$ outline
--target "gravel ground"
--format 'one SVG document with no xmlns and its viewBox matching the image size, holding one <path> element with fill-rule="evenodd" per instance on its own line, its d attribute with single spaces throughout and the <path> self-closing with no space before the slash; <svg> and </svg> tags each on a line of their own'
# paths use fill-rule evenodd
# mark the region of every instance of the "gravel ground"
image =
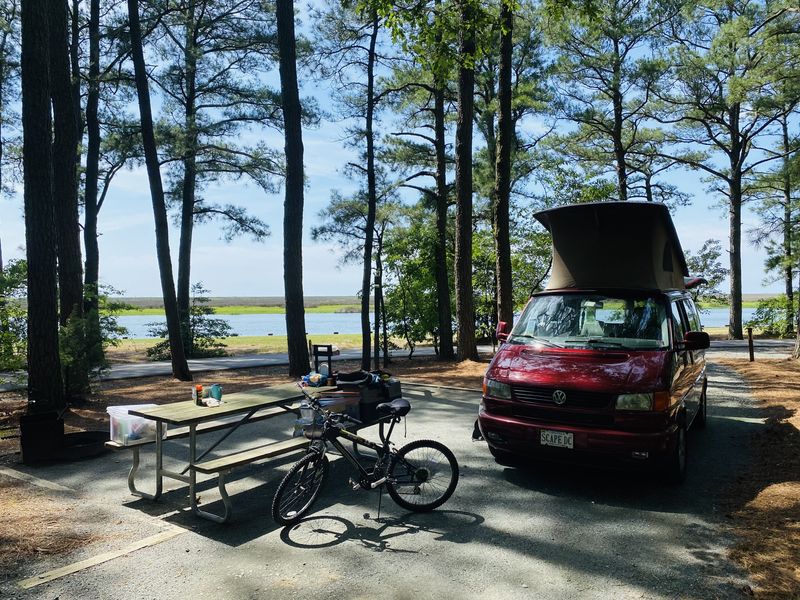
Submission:
<svg viewBox="0 0 800 600">
<path fill-rule="evenodd" d="M 247 599 L 254 598 L 472 598 L 610 598 L 695 599 L 744 597 L 747 579 L 725 556 L 731 541 L 726 529 L 724 492 L 751 459 L 750 435 L 764 423 L 743 381 L 734 372 L 710 365 L 708 429 L 689 432 L 690 470 L 686 484 L 672 488 L 649 476 L 633 473 L 603 472 L 575 466 L 533 465 L 509 467 L 496 464 L 483 443 L 470 441 L 479 393 L 407 385 L 404 390 L 414 407 L 408 419 L 408 439 L 431 438 L 441 440 L 455 452 L 461 465 L 461 480 L 454 496 L 440 510 L 424 515 L 408 514 L 384 496 L 379 520 L 377 493 L 355 492 L 348 487 L 349 465 L 334 459 L 328 480 L 311 516 L 292 529 L 279 529 L 269 517 L 269 504 L 278 482 L 292 460 L 236 471 L 229 486 L 236 512 L 232 523 L 223 526 L 197 519 L 185 510 L 185 489 L 173 487 L 158 504 L 130 497 L 125 482 L 130 456 L 118 453 L 76 463 L 33 468 L 13 466 L 76 491 L 53 492 L 81 516 L 83 526 L 100 539 L 72 554 L 28 563 L 0 584 L 1 598 Z M 116 549 L 174 527 L 186 533 L 23 592 L 14 582 Z M 291 424 L 289 418 L 251 427 L 260 435 L 278 438 Z M 205 505 L 218 497 L 216 487 L 210 480 L 200 494 Z M 404 444 L 402 423 L 394 438 Z M 232 441 L 243 444 L 245 431 Z"/>
</svg>

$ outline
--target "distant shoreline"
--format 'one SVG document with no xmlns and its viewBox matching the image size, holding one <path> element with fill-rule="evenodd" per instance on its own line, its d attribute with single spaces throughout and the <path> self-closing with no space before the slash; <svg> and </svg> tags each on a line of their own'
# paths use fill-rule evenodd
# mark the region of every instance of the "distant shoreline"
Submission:
<svg viewBox="0 0 800 600">
<path fill-rule="evenodd" d="M 248 313 L 253 314 L 260 312 L 269 313 L 282 313 L 286 307 L 286 302 L 283 296 L 210 296 L 206 305 L 215 308 L 224 308 L 229 307 L 233 309 L 232 314 Z M 303 304 L 306 309 L 316 309 L 316 312 L 358 312 L 361 308 L 361 299 L 357 296 L 305 296 Z M 128 304 L 136 309 L 150 309 L 146 312 L 157 310 L 163 312 L 164 304 L 162 298 L 156 297 L 133 296 L 135 297 L 113 297 L 109 299 L 113 302 L 120 302 Z M 742 294 L 744 308 L 756 308 L 758 301 L 777 297 L 781 294 Z M 727 308 L 728 304 L 715 304 L 706 304 L 707 308 Z M 137 311 L 126 311 L 133 315 Z M 267 309 L 261 311 L 257 309 Z"/>
<path fill-rule="evenodd" d="M 285 300 L 284 296 L 264 297 L 234 296 L 230 297 L 208 297 L 207 306 L 216 307 L 253 307 L 276 308 L 285 308 Z M 305 308 L 316 308 L 322 306 L 351 305 L 360 306 L 361 299 L 356 296 L 305 296 L 304 301 Z M 159 297 L 110 297 L 109 301 L 125 303 L 137 308 L 158 309 L 163 309 L 163 299 Z"/>
</svg>

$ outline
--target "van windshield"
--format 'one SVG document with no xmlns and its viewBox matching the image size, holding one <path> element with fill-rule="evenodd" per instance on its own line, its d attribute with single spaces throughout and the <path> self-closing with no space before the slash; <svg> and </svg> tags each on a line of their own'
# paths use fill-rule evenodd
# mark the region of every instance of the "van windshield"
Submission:
<svg viewBox="0 0 800 600">
<path fill-rule="evenodd" d="M 660 349 L 668 346 L 668 326 L 665 306 L 659 299 L 652 297 L 629 298 L 615 297 L 594 293 L 567 293 L 563 294 L 546 294 L 532 297 L 510 334 L 508 342 L 513 343 L 568 348 L 599 348 Z"/>
</svg>

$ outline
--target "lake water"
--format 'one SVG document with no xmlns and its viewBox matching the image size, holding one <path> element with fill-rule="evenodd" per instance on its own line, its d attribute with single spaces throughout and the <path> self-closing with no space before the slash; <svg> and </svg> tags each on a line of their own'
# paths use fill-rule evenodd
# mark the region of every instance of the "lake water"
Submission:
<svg viewBox="0 0 800 600">
<path fill-rule="evenodd" d="M 218 315 L 214 317 L 227 321 L 230 325 L 233 333 L 243 336 L 249 336 L 286 335 L 285 314 L 246 314 L 244 315 Z M 305 313 L 306 330 L 309 335 L 331 334 L 335 333 L 346 334 L 361 333 L 360 313 Z M 163 317 L 153 316 L 130 315 L 117 317 L 118 323 L 128 329 L 128 338 L 150 338 L 148 323 L 164 322 Z"/>
<path fill-rule="evenodd" d="M 242 336 L 286 335 L 285 314 L 247 314 L 245 315 L 220 315 L 216 317 L 225 320 L 232 326 L 232 332 Z M 356 313 L 306 313 L 306 327 L 308 335 L 353 334 L 361 333 L 360 314 Z M 163 321 L 163 317 L 132 315 L 118 317 L 118 323 L 128 329 L 130 338 L 145 338 L 152 337 L 148 331 L 148 324 Z M 714 308 L 701 312 L 701 320 L 705 327 L 722 327 L 728 325 L 728 308 Z M 743 321 L 749 320 L 756 311 L 752 308 L 744 308 L 743 313 Z"/>
</svg>

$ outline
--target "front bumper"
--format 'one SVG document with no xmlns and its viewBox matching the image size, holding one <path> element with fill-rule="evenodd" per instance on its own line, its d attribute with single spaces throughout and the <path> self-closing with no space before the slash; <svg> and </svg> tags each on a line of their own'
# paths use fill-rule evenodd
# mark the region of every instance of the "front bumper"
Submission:
<svg viewBox="0 0 800 600">
<path fill-rule="evenodd" d="M 677 424 L 671 423 L 663 430 L 653 432 L 627 431 L 604 428 L 588 427 L 523 419 L 517 417 L 494 415 L 481 410 L 478 421 L 482 436 L 493 449 L 523 456 L 577 461 L 608 462 L 610 467 L 619 462 L 634 464 L 651 463 L 663 460 L 674 448 L 677 441 Z M 541 430 L 573 433 L 573 448 L 558 448 L 541 444 Z"/>
</svg>

